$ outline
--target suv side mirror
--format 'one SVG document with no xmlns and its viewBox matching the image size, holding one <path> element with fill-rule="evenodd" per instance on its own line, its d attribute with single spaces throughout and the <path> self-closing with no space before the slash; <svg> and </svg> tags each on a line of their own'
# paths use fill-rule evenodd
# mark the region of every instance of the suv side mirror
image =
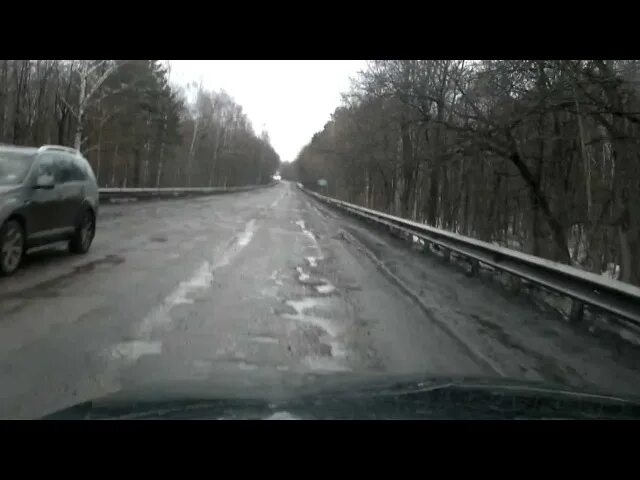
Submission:
<svg viewBox="0 0 640 480">
<path fill-rule="evenodd" d="M 41 175 L 37 177 L 36 182 L 34 188 L 39 189 L 51 189 L 55 186 L 54 177 L 51 175 Z"/>
</svg>

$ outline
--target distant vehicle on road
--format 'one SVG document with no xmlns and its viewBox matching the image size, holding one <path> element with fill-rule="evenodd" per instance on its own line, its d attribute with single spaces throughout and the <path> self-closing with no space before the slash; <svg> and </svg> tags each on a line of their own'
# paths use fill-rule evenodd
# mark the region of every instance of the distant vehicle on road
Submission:
<svg viewBox="0 0 640 480">
<path fill-rule="evenodd" d="M 94 237 L 98 210 L 98 189 L 95 176 L 89 163 L 77 150 L 62 146 L 46 145 L 39 148 L 0 145 L 0 275 L 9 275 L 17 270 L 27 250 L 54 242 L 68 240 L 71 253 L 83 254 L 88 251 Z"/>
</svg>

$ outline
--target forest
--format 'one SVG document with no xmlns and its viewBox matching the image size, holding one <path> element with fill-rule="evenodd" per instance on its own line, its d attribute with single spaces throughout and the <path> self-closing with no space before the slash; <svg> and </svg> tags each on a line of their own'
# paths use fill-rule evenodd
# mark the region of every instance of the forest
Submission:
<svg viewBox="0 0 640 480">
<path fill-rule="evenodd" d="M 317 132 L 292 164 L 283 169 L 282 175 L 337 198 L 412 219 L 437 227 L 613 277 L 640 286 L 640 61 L 596 60 L 388 60 L 371 62 L 353 79 L 351 88 L 322 131 Z M 319 178 L 328 181 L 325 189 L 318 186 Z"/>
<path fill-rule="evenodd" d="M 101 187 L 181 187 L 232 186 L 269 183 L 281 161 L 270 143 L 267 132 L 256 134 L 242 108 L 225 92 L 207 91 L 194 83 L 184 88 L 171 84 L 170 64 L 156 60 L 0 60 L 0 143 L 30 146 L 49 144 L 65 145 L 79 149 L 91 164 Z"/>
</svg>

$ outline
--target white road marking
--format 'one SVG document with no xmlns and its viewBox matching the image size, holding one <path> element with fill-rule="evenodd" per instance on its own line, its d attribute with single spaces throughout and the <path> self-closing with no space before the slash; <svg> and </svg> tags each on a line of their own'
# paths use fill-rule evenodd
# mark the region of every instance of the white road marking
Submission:
<svg viewBox="0 0 640 480">
<path fill-rule="evenodd" d="M 139 333 L 142 336 L 149 335 L 154 328 L 161 325 L 165 325 L 171 323 L 170 310 L 176 306 L 182 304 L 192 304 L 193 300 L 189 297 L 196 291 L 209 287 L 213 281 L 213 272 L 218 268 L 228 265 L 231 261 L 242 249 L 248 245 L 253 237 L 255 228 L 255 220 L 251 219 L 245 226 L 245 229 L 237 236 L 236 240 L 230 248 L 223 252 L 218 261 L 213 265 L 207 261 L 202 263 L 188 280 L 181 282 L 176 289 L 172 292 L 142 320 Z"/>
<path fill-rule="evenodd" d="M 282 194 L 275 200 L 270 204 L 270 208 L 275 208 L 278 204 L 285 196 L 287 192 L 285 189 Z"/>
<path fill-rule="evenodd" d="M 244 247 L 249 244 L 252 238 L 253 238 L 254 232 L 255 220 L 252 219 L 248 222 L 244 232 L 241 233 L 238 239 L 238 244 L 240 247 Z"/>
</svg>

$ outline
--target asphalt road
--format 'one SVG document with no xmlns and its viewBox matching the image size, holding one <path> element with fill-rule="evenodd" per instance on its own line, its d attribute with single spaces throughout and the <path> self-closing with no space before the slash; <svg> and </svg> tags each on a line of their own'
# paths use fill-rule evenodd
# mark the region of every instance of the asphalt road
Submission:
<svg viewBox="0 0 640 480">
<path fill-rule="evenodd" d="M 71 256 L 61 248 L 32 253 L 16 276 L 0 280 L 0 418 L 34 418 L 83 401 L 145 385 L 183 381 L 243 383 L 257 378 L 270 385 L 308 375 L 382 374 L 424 374 L 430 376 L 510 377 L 603 388 L 611 391 L 640 393 L 640 358 L 635 349 L 600 339 L 532 306 L 525 298 L 505 293 L 499 285 L 465 276 L 464 271 L 432 255 L 412 251 L 405 243 L 328 209 L 286 182 L 270 188 L 220 196 L 102 206 L 95 243 L 87 256 Z"/>
</svg>

